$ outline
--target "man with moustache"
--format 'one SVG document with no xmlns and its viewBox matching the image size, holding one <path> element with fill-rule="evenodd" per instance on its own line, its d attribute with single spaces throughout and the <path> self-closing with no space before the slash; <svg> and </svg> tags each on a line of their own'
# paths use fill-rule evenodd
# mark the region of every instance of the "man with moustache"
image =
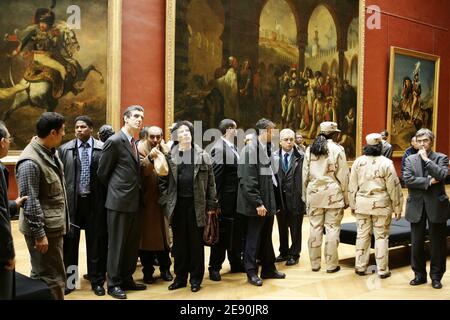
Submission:
<svg viewBox="0 0 450 320">
<path fill-rule="evenodd" d="M 87 116 L 82 115 L 75 118 L 75 138 L 59 148 L 60 158 L 64 165 L 64 171 L 66 184 L 67 198 L 71 223 L 71 230 L 64 238 L 64 261 L 68 280 L 66 285 L 65 294 L 72 292 L 75 288 L 71 275 L 74 271 L 73 266 L 78 267 L 78 261 L 80 230 L 85 228 L 88 274 L 93 292 L 98 296 L 106 295 L 103 286 L 106 279 L 106 258 L 108 246 L 106 224 L 106 211 L 104 205 L 105 191 L 103 185 L 98 181 L 97 171 L 103 143 L 93 137 L 93 121 Z"/>
<path fill-rule="evenodd" d="M 143 207 L 141 208 L 142 220 L 142 231 L 139 251 L 139 255 L 142 266 L 143 278 L 144 283 L 150 284 L 155 282 L 153 275 L 155 269 L 153 265 L 155 255 L 158 261 L 161 279 L 165 281 L 172 281 L 173 277 L 169 270 L 171 265 L 168 223 L 165 218 L 162 207 L 158 204 L 159 196 L 158 179 L 159 173 L 156 168 L 155 161 L 158 156 L 158 151 L 167 154 L 169 150 L 165 144 L 163 138 L 163 131 L 160 127 L 155 126 L 145 127 L 141 130 L 138 148 L 140 159 L 143 194 Z"/>
<path fill-rule="evenodd" d="M 144 107 L 133 105 L 126 109 L 123 115 L 124 125 L 119 132 L 110 137 L 104 144 L 97 173 L 99 179 L 107 188 L 107 193 L 105 206 L 107 210 L 108 250 L 107 268 L 108 278 L 108 294 L 117 299 L 127 299 L 125 290 L 146 290 L 146 285 L 135 283 L 132 276 L 136 268 L 140 236 L 140 217 L 139 212 L 141 201 L 140 165 L 136 143 L 134 136 L 138 134 L 144 118 Z"/>
</svg>

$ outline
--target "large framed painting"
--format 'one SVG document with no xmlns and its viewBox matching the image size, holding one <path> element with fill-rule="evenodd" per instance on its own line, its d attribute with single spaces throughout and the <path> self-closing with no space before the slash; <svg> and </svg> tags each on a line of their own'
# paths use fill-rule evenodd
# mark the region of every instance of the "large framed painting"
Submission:
<svg viewBox="0 0 450 320">
<path fill-rule="evenodd" d="M 13 157 L 18 155 L 35 133 L 35 123 L 42 112 L 52 111 L 64 114 L 66 121 L 66 140 L 74 139 L 74 117 L 84 114 L 92 118 L 96 129 L 107 122 L 118 129 L 120 121 L 120 75 L 121 21 L 121 0 L 98 0 L 94 2 L 87 0 L 1 0 L 0 5 L 0 34 L 5 35 L 0 41 L 0 117 L 5 123 L 14 139 L 9 156 Z"/>
<path fill-rule="evenodd" d="M 339 141 L 344 147 L 350 160 L 361 153 L 362 94 L 365 2 L 361 0 L 246 0 L 167 0 L 166 21 L 166 130 L 176 120 L 201 121 L 203 130 L 217 127 L 221 119 L 228 118 L 236 120 L 238 127 L 246 130 L 254 127 L 257 120 L 263 116 L 277 123 L 277 128 L 290 128 L 302 134 L 308 144 L 317 136 L 321 121 L 336 121 L 341 131 Z"/>
<path fill-rule="evenodd" d="M 440 57 L 429 54 L 396 47 L 391 47 L 388 103 L 387 128 L 390 133 L 390 142 L 393 147 L 393 157 L 401 157 L 406 149 L 410 146 L 410 140 L 420 128 L 429 128 L 436 136 L 438 110 L 439 74 Z M 436 146 L 436 138 L 434 144 L 434 150 Z"/>
</svg>

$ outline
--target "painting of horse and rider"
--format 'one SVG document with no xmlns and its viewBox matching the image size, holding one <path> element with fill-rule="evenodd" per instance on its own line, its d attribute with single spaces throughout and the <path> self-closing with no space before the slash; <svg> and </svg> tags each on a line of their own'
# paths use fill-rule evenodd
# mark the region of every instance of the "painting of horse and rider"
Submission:
<svg viewBox="0 0 450 320">
<path fill-rule="evenodd" d="M 73 119 L 80 114 L 90 115 L 97 127 L 106 122 L 106 111 L 107 89 L 105 80 L 107 68 L 108 22 L 108 0 L 96 1 L 94 6 L 91 1 L 81 0 L 26 1 L 2 0 L 0 4 L 0 66 L 0 119 L 4 121 L 15 139 L 12 148 L 18 150 L 23 149 L 33 135 L 35 128 L 35 122 L 42 112 L 53 111 L 63 114 L 66 118 L 66 132 L 73 131 Z M 66 139 L 74 138 L 69 134 Z"/>
<path fill-rule="evenodd" d="M 410 140 L 417 130 L 424 128 L 432 130 L 436 135 L 438 106 L 438 87 L 439 65 L 440 60 L 438 56 L 395 47 L 391 47 L 390 76 L 388 106 L 388 122 L 387 127 L 391 134 L 391 143 L 394 149 L 394 156 L 402 156 L 404 150 L 408 148 L 410 144 Z"/>
</svg>

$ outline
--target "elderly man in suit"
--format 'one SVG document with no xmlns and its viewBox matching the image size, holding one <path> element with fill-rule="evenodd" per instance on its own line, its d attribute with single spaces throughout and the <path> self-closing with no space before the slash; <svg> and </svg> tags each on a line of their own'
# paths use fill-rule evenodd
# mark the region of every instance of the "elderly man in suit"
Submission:
<svg viewBox="0 0 450 320">
<path fill-rule="evenodd" d="M 220 122 L 219 126 L 222 136 L 215 144 L 211 152 L 216 185 L 216 190 L 221 212 L 219 219 L 220 234 L 218 243 L 211 247 L 211 252 L 209 266 L 210 279 L 214 281 L 221 281 L 220 271 L 225 258 L 225 253 L 227 252 L 231 268 L 231 272 L 243 272 L 242 258 L 245 221 L 243 216 L 236 213 L 238 185 L 238 179 L 237 172 L 239 156 L 238 152 L 234 143 L 234 139 L 236 135 L 236 121 L 229 119 L 225 119 Z"/>
<path fill-rule="evenodd" d="M 441 279 L 446 269 L 446 222 L 448 218 L 449 201 L 445 191 L 444 181 L 448 173 L 448 157 L 444 154 L 431 151 L 435 135 L 428 129 L 420 129 L 416 134 L 416 140 L 420 148 L 417 154 L 411 155 L 406 159 L 403 177 L 409 192 L 406 208 L 406 218 L 411 224 L 411 265 L 416 277 L 410 281 L 410 285 L 416 286 L 427 282 L 426 259 L 424 246 L 425 242 L 426 228 L 428 223 L 428 231 L 431 244 L 431 259 L 430 276 L 433 288 L 438 289 L 442 288 Z"/>
<path fill-rule="evenodd" d="M 140 166 L 138 152 L 134 135 L 138 134 L 144 118 L 144 109 L 140 106 L 134 105 L 127 108 L 123 115 L 124 125 L 120 131 L 106 140 L 100 159 L 98 171 L 98 178 L 107 188 L 107 194 L 105 206 L 107 210 L 108 250 L 107 268 L 108 278 L 108 294 L 117 299 L 126 299 L 126 290 L 146 290 L 146 285 L 135 283 L 132 277 L 136 267 L 140 237 L 140 219 L 139 212 L 141 200 Z"/>
<path fill-rule="evenodd" d="M 277 162 L 273 160 L 270 147 L 272 140 L 275 124 L 267 119 L 260 119 L 255 126 L 257 135 L 253 141 L 245 146 L 241 153 L 238 169 L 238 176 L 239 182 L 237 212 L 247 217 L 247 230 L 245 247 L 244 252 L 244 264 L 249 284 L 257 286 L 262 286 L 263 282 L 261 279 L 285 279 L 285 274 L 278 271 L 275 265 L 275 255 L 272 240 L 272 233 L 274 218 L 277 208 L 275 188 L 279 185 L 275 175 L 277 171 L 274 165 Z M 261 278 L 258 275 L 258 269 L 256 261 L 259 256 L 261 264 Z"/>
<path fill-rule="evenodd" d="M 71 224 L 71 228 L 64 238 L 64 261 L 68 280 L 66 284 L 65 294 L 72 292 L 75 288 L 71 276 L 74 266 L 78 267 L 79 242 L 81 229 L 85 229 L 88 272 L 88 277 L 91 282 L 91 287 L 94 293 L 99 296 L 106 295 L 103 286 L 106 279 L 106 265 L 108 245 L 107 239 L 106 212 L 104 205 L 105 190 L 102 184 L 98 181 L 97 172 L 100 157 L 103 147 L 103 143 L 93 137 L 93 123 L 89 116 L 82 116 L 75 117 L 75 139 L 71 140 L 59 148 L 60 158 L 64 165 L 64 171 L 68 205 Z"/>
<path fill-rule="evenodd" d="M 280 184 L 279 188 L 281 201 L 281 209 L 276 213 L 278 225 L 280 241 L 280 254 L 275 261 L 286 261 L 287 266 L 298 264 L 301 250 L 303 216 L 305 212 L 305 205 L 301 198 L 302 192 L 302 174 L 303 156 L 295 145 L 295 133 L 290 129 L 283 129 L 280 133 L 280 143 L 281 147 L 278 152 L 279 160 L 278 177 Z M 291 246 L 289 247 L 288 233 L 290 229 L 291 239 Z"/>
<path fill-rule="evenodd" d="M 8 182 L 9 174 L 7 168 L 0 162 L 0 284 L 0 300 L 10 300 L 14 298 L 14 279 L 15 257 L 10 221 L 10 216 L 14 216 L 16 213 L 18 208 L 22 206 L 23 202 L 26 201 L 27 197 L 20 197 L 13 201 L 8 201 Z M 0 158 L 4 157 L 8 154 L 9 148 L 12 138 L 4 123 L 0 121 Z"/>
</svg>

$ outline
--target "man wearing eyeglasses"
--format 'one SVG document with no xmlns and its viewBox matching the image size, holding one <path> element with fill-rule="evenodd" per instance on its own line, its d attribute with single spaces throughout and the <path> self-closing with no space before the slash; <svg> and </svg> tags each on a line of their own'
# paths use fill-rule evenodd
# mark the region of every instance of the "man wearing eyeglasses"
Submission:
<svg viewBox="0 0 450 320">
<path fill-rule="evenodd" d="M 305 211 L 305 205 L 301 198 L 303 156 L 295 146 L 295 134 L 293 130 L 289 129 L 283 129 L 280 133 L 280 143 L 281 147 L 278 152 L 279 159 L 278 174 L 280 185 L 278 189 L 280 193 L 281 203 L 281 207 L 276 214 L 278 225 L 280 241 L 280 254 L 276 259 L 277 262 L 286 261 L 286 265 L 290 266 L 298 264 L 301 250 L 303 216 Z M 289 244 L 288 229 L 290 230 L 291 238 L 291 247 Z"/>
<path fill-rule="evenodd" d="M 155 167 L 154 161 L 157 155 L 158 151 L 165 154 L 169 151 L 162 138 L 163 133 L 162 129 L 156 126 L 144 127 L 141 131 L 139 137 L 138 149 L 140 157 L 143 197 L 144 206 L 141 208 L 142 220 L 142 231 L 139 254 L 140 260 L 143 267 L 143 282 L 149 284 L 154 283 L 156 279 L 152 276 L 155 270 L 153 264 L 155 254 L 159 263 L 160 274 L 160 278 L 165 281 L 172 281 L 173 278 L 169 270 L 171 263 L 170 257 L 169 232 L 168 225 L 161 207 L 158 203 L 159 198 L 158 179 L 158 173 Z"/>
<path fill-rule="evenodd" d="M 15 255 L 11 230 L 10 218 L 16 214 L 18 208 L 21 207 L 28 197 L 20 197 L 13 201 L 8 201 L 8 182 L 9 174 L 7 168 L 0 162 L 0 285 L 0 300 L 10 300 L 14 298 L 14 283 Z M 8 131 L 4 123 L 0 121 L 0 158 L 5 157 L 8 153 L 10 144 L 13 140 Z"/>
</svg>

